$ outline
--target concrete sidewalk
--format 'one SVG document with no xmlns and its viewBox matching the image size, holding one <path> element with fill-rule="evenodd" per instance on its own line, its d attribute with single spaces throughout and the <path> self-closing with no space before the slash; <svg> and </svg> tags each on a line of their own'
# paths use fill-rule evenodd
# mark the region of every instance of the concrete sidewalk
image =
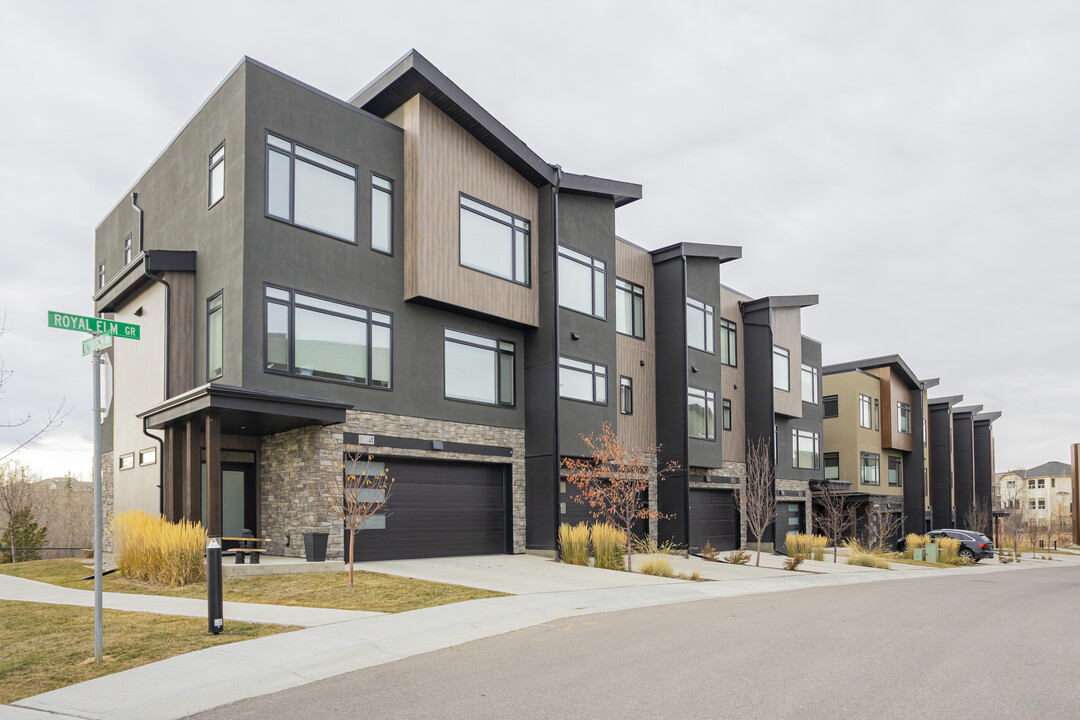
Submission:
<svg viewBox="0 0 1080 720">
<path fill-rule="evenodd" d="M 225 602 L 223 607 L 226 620 L 312 627 L 377 616 L 383 613 L 232 602 Z M 0 599 L 17 601 L 92 607 L 94 603 L 93 591 L 68 588 L 6 575 L 0 573 Z M 106 592 L 103 596 L 103 607 L 107 609 L 202 618 L 207 618 L 207 601 L 198 599 Z"/>
<path fill-rule="evenodd" d="M 836 574 L 787 573 L 782 576 L 720 582 L 669 582 L 651 585 L 529 594 L 470 601 L 398 614 L 373 616 L 202 650 L 18 701 L 14 713 L 33 710 L 83 718 L 146 720 L 182 718 L 213 707 L 490 636 L 583 615 L 651 606 L 762 593 L 968 573 L 996 573 L 1021 567 L 986 564 L 972 568 L 940 569 L 930 573 L 920 568 Z M 0 707 L 0 716 L 28 720 L 35 715 L 5 715 L 6 707 Z M 56 718 L 42 713 L 39 718 Z"/>
</svg>

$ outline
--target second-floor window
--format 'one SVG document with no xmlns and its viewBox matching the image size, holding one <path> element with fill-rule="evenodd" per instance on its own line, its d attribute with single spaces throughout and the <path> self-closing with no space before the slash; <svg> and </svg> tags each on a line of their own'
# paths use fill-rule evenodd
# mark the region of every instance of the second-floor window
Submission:
<svg viewBox="0 0 1080 720">
<path fill-rule="evenodd" d="M 392 255 L 392 236 L 393 184 L 391 180 L 372 173 L 371 180 L 371 249 Z"/>
<path fill-rule="evenodd" d="M 804 469 L 819 469 L 820 465 L 820 434 L 802 429 L 792 429 L 793 468 Z"/>
<path fill-rule="evenodd" d="M 687 342 L 688 346 L 710 353 L 714 353 L 714 309 L 712 305 L 687 297 L 686 302 Z"/>
<path fill-rule="evenodd" d="M 785 391 L 790 391 L 790 354 L 788 350 L 780 346 L 773 345 L 773 376 L 774 388 Z"/>
<path fill-rule="evenodd" d="M 644 288 L 631 282 L 616 278 L 616 332 L 644 340 Z"/>
<path fill-rule="evenodd" d="M 368 386 L 383 389 L 391 388 L 392 344 L 392 318 L 389 313 L 267 285 L 265 292 L 266 311 L 265 364 L 266 371 Z"/>
<path fill-rule="evenodd" d="M 824 480 L 839 480 L 839 453 L 834 452 L 824 454 Z"/>
<path fill-rule="evenodd" d="M 905 434 L 911 435 L 911 407 L 908 403 L 897 402 L 898 414 L 898 422 L 899 432 Z"/>
<path fill-rule="evenodd" d="M 268 216 L 348 242 L 356 243 L 356 167 L 278 136 L 267 133 L 267 192 L 266 211 Z"/>
<path fill-rule="evenodd" d="M 632 378 L 625 376 L 620 376 L 620 413 L 629 415 L 633 413 L 633 391 Z"/>
<path fill-rule="evenodd" d="M 720 358 L 722 364 L 730 366 L 737 366 L 737 325 L 732 321 L 721 317 L 720 324 Z"/>
<path fill-rule="evenodd" d="M 559 306 L 600 318 L 606 318 L 606 263 L 559 244 L 558 251 L 558 284 Z"/>
<path fill-rule="evenodd" d="M 874 453 L 860 452 L 860 462 L 861 482 L 865 485 L 880 485 L 880 456 Z"/>
<path fill-rule="evenodd" d="M 453 330 L 444 329 L 444 393 L 447 398 L 495 405 L 514 406 L 515 372 L 515 347 L 513 342 Z"/>
<path fill-rule="evenodd" d="M 225 153 L 225 143 L 223 142 L 209 155 L 208 166 L 208 207 L 212 207 L 224 197 Z"/>
<path fill-rule="evenodd" d="M 688 412 L 688 434 L 692 438 L 715 440 L 715 393 L 712 391 L 693 387 L 689 387 L 687 404 Z"/>
<path fill-rule="evenodd" d="M 730 399 L 722 399 L 722 429 L 725 431 L 732 431 L 732 405 Z"/>
<path fill-rule="evenodd" d="M 824 396 L 822 401 L 823 407 L 823 418 L 834 418 L 838 417 L 838 396 L 836 395 Z"/>
<path fill-rule="evenodd" d="M 607 367 L 603 365 L 564 357 L 559 357 L 559 396 L 563 398 L 598 404 L 607 405 Z"/>
<path fill-rule="evenodd" d="M 902 487 L 902 461 L 900 457 L 888 456 L 888 485 L 891 487 Z"/>
<path fill-rule="evenodd" d="M 859 417 L 860 427 L 869 429 L 872 428 L 872 404 L 871 399 L 868 395 L 859 394 Z"/>
<path fill-rule="evenodd" d="M 223 374 L 223 293 L 219 292 L 208 300 L 207 305 L 207 380 L 212 380 L 219 377 Z"/>
<path fill-rule="evenodd" d="M 520 284 L 528 285 L 530 281 L 530 221 L 461 194 L 459 204 L 459 248 L 461 265 Z"/>
<path fill-rule="evenodd" d="M 816 404 L 818 400 L 819 370 L 815 367 L 809 366 L 804 364 L 802 367 L 802 401 L 809 403 Z"/>
</svg>

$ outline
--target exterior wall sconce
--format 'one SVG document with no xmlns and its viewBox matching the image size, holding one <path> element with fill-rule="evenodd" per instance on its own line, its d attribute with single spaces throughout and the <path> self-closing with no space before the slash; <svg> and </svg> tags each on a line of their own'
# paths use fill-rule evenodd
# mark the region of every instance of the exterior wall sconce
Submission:
<svg viewBox="0 0 1080 720">
<path fill-rule="evenodd" d="M 579 334 L 575 332 L 571 332 L 570 335 L 572 341 L 576 341 L 580 339 L 580 335 Z"/>
</svg>

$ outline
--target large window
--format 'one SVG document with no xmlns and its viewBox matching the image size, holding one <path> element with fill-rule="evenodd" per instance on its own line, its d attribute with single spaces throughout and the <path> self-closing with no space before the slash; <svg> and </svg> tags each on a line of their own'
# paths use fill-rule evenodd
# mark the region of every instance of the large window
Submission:
<svg viewBox="0 0 1080 720">
<path fill-rule="evenodd" d="M 909 404 L 898 402 L 898 419 L 899 431 L 904 434 L 911 434 L 911 407 Z"/>
<path fill-rule="evenodd" d="M 722 363 L 731 366 L 737 366 L 737 325 L 732 321 L 721 317 L 720 324 L 720 358 Z"/>
<path fill-rule="evenodd" d="M 559 357 L 559 397 L 597 404 L 607 404 L 607 369 L 605 365 Z"/>
<path fill-rule="evenodd" d="M 902 487 L 902 461 L 900 457 L 888 456 L 888 485 L 891 487 Z"/>
<path fill-rule="evenodd" d="M 713 391 L 690 387 L 688 387 L 688 434 L 692 438 L 715 440 L 715 395 Z"/>
<path fill-rule="evenodd" d="M 632 378 L 625 376 L 620 376 L 620 413 L 629 415 L 633 413 L 633 393 Z"/>
<path fill-rule="evenodd" d="M 792 429 L 793 468 L 806 469 L 818 469 L 820 465 L 820 437 L 818 433 L 800 429 Z"/>
<path fill-rule="evenodd" d="M 687 297 L 686 302 L 687 330 L 687 342 L 688 346 L 710 353 L 714 353 L 714 309 L 712 305 Z"/>
<path fill-rule="evenodd" d="M 809 366 L 804 364 L 802 367 L 802 401 L 807 403 L 818 404 L 819 370 L 815 367 Z"/>
<path fill-rule="evenodd" d="M 214 205 L 224 197 L 225 153 L 225 145 L 224 141 L 209 155 L 208 166 L 208 208 Z"/>
<path fill-rule="evenodd" d="M 558 293 L 560 306 L 566 308 L 601 318 L 606 318 L 606 263 L 559 244 L 558 251 Z"/>
<path fill-rule="evenodd" d="M 207 367 L 206 374 L 207 380 L 212 380 L 221 376 L 223 372 L 223 293 L 219 292 L 207 301 Z"/>
<path fill-rule="evenodd" d="M 392 317 L 388 313 L 268 285 L 266 289 L 266 371 L 369 386 L 384 389 L 391 388 L 392 344 Z"/>
<path fill-rule="evenodd" d="M 880 458 L 878 454 L 861 452 L 860 457 L 861 482 L 865 485 L 880 485 Z"/>
<path fill-rule="evenodd" d="M 459 207 L 460 237 L 460 264 L 467 267 L 521 284 L 530 284 L 530 225 L 529 221 L 461 194 Z"/>
<path fill-rule="evenodd" d="M 790 354 L 788 350 L 780 346 L 773 345 L 773 378 L 774 388 L 785 391 L 790 391 Z"/>
<path fill-rule="evenodd" d="M 872 404 L 870 396 L 859 394 L 859 416 L 860 427 L 869 429 L 872 428 Z"/>
<path fill-rule="evenodd" d="M 616 277 L 616 331 L 620 333 L 644 340 L 644 288 Z"/>
<path fill-rule="evenodd" d="M 834 418 L 838 417 L 838 395 L 823 396 L 823 418 Z"/>
<path fill-rule="evenodd" d="M 725 431 L 732 431 L 732 405 L 730 399 L 722 399 L 722 429 Z"/>
<path fill-rule="evenodd" d="M 393 184 L 391 180 L 372 173 L 371 180 L 371 249 L 392 255 L 392 238 Z"/>
<path fill-rule="evenodd" d="M 513 406 L 515 382 L 515 345 L 511 342 L 468 333 L 444 329 L 444 368 L 445 398 L 496 405 Z"/>
<path fill-rule="evenodd" d="M 824 480 L 839 480 L 839 453 L 834 452 L 824 454 Z"/>
<path fill-rule="evenodd" d="M 266 211 L 268 216 L 350 242 L 356 242 L 356 167 L 278 136 L 267 133 L 267 198 Z"/>
</svg>

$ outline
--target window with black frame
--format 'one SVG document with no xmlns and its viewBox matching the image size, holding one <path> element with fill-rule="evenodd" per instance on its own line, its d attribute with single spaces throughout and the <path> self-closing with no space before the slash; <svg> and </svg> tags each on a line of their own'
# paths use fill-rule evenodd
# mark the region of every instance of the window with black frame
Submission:
<svg viewBox="0 0 1080 720">
<path fill-rule="evenodd" d="M 714 328 L 715 316 L 713 306 L 687 296 L 686 301 L 687 346 L 710 353 L 714 353 Z"/>
<path fill-rule="evenodd" d="M 584 402 L 603 405 L 607 405 L 607 369 L 605 365 L 563 357 L 559 357 L 559 397 Z"/>
<path fill-rule="evenodd" d="M 616 277 L 616 332 L 644 340 L 644 287 Z"/>
<path fill-rule="evenodd" d="M 773 384 L 774 388 L 784 391 L 790 391 L 790 353 L 787 349 L 780 346 L 773 345 Z"/>
<path fill-rule="evenodd" d="M 802 469 L 818 469 L 820 460 L 820 437 L 818 433 L 802 429 L 792 429 L 793 468 Z"/>
<path fill-rule="evenodd" d="M 559 306 L 603 319 L 606 318 L 606 263 L 600 259 L 594 258 L 565 246 L 558 245 L 558 294 Z"/>
<path fill-rule="evenodd" d="M 860 427 L 870 429 L 873 427 L 872 401 L 868 395 L 859 394 L 859 417 Z"/>
<path fill-rule="evenodd" d="M 802 401 L 808 403 L 817 404 L 818 400 L 819 373 L 818 368 L 804 364 L 801 369 L 802 373 Z"/>
<path fill-rule="evenodd" d="M 880 458 L 879 454 L 864 452 L 860 452 L 860 472 L 862 484 L 876 486 L 880 485 Z"/>
<path fill-rule="evenodd" d="M 267 133 L 267 178 L 266 213 L 270 217 L 352 243 L 356 243 L 356 220 L 357 170 L 355 166 L 271 133 Z"/>
<path fill-rule="evenodd" d="M 515 347 L 513 342 L 444 328 L 444 396 L 449 399 L 495 405 L 513 406 L 515 386 Z"/>
<path fill-rule="evenodd" d="M 224 197 L 225 153 L 225 143 L 224 141 L 209 155 L 208 166 L 208 208 L 212 207 Z"/>
<path fill-rule="evenodd" d="M 891 487 L 902 487 L 902 458 L 894 456 L 888 456 L 888 485 Z"/>
<path fill-rule="evenodd" d="M 737 327 L 736 323 L 725 318 L 720 318 L 720 358 L 722 364 L 734 367 L 737 366 Z"/>
<path fill-rule="evenodd" d="M 530 282 L 530 221 L 462 194 L 459 197 L 459 258 L 460 265 L 527 286 Z"/>
<path fill-rule="evenodd" d="M 732 431 L 732 405 L 730 399 L 722 399 L 722 429 L 725 431 Z"/>
<path fill-rule="evenodd" d="M 911 435 L 911 420 L 912 412 L 911 405 L 898 401 L 897 405 L 899 433 Z"/>
<path fill-rule="evenodd" d="M 391 180 L 378 175 L 371 174 L 371 249 L 392 255 L 392 244 L 393 184 Z"/>
<path fill-rule="evenodd" d="M 689 387 L 687 404 L 688 412 L 688 437 L 709 440 L 715 440 L 715 392 L 701 388 Z"/>
<path fill-rule="evenodd" d="M 125 266 L 131 262 L 133 255 L 132 235 L 130 234 L 124 238 L 123 251 L 124 259 L 123 263 Z"/>
<path fill-rule="evenodd" d="M 265 367 L 267 371 L 386 389 L 391 388 L 392 348 L 392 317 L 389 313 L 287 289 L 267 285 L 265 289 L 266 318 L 265 337 Z"/>
<path fill-rule="evenodd" d="M 831 395 L 829 396 L 824 396 L 822 400 L 823 410 L 823 418 L 834 418 L 838 417 L 839 404 L 837 395 Z"/>
<path fill-rule="evenodd" d="M 633 391 L 632 378 L 625 376 L 620 376 L 620 410 L 621 414 L 629 415 L 633 413 Z"/>
<path fill-rule="evenodd" d="M 828 481 L 831 480 L 839 480 L 840 475 L 839 470 L 839 452 L 825 453 L 823 458 L 824 462 L 824 479 Z"/>
<path fill-rule="evenodd" d="M 220 377 L 223 373 L 223 292 L 219 291 L 207 301 L 207 379 L 212 380 Z"/>
</svg>

